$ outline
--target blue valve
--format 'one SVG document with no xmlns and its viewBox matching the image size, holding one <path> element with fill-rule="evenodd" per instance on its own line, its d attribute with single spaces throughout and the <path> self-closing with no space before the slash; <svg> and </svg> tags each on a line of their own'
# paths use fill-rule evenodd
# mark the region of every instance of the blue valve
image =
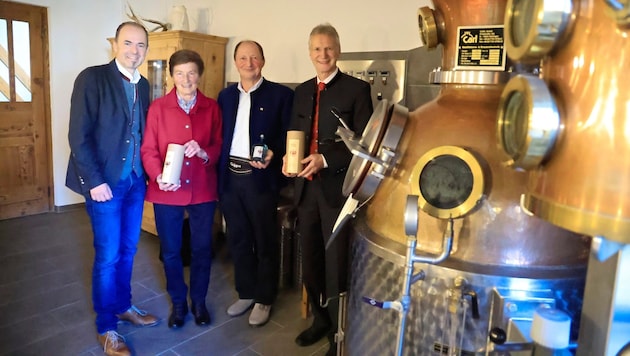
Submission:
<svg viewBox="0 0 630 356">
<path fill-rule="evenodd" d="M 385 303 L 380 301 L 378 301 L 372 298 L 367 297 L 363 296 L 365 297 L 362 297 L 362 301 L 373 306 L 383 309 L 385 307 Z"/>
</svg>

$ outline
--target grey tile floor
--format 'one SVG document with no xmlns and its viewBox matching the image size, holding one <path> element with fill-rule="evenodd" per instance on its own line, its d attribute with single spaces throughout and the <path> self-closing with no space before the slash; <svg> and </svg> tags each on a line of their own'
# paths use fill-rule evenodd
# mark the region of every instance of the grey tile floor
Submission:
<svg viewBox="0 0 630 356">
<path fill-rule="evenodd" d="M 61 213 L 51 213 L 0 221 L 0 355 L 103 355 L 96 338 L 91 300 L 91 267 L 93 254 L 90 224 L 84 209 L 79 208 Z M 227 247 L 219 244 L 213 263 L 207 303 L 213 322 L 207 327 L 197 327 L 189 314 L 185 327 L 178 330 L 169 329 L 166 323 L 170 307 L 161 265 L 158 257 L 159 245 L 158 238 L 143 231 L 135 260 L 132 283 L 133 301 L 135 305 L 156 315 L 163 320 L 159 325 L 149 328 L 138 328 L 128 325 L 120 325 L 118 331 L 125 336 L 130 347 L 136 356 L 153 355 L 237 355 L 242 356 L 265 355 L 324 355 L 328 347 L 325 339 L 309 347 L 299 347 L 293 341 L 299 332 L 310 325 L 310 319 L 303 319 L 300 314 L 301 291 L 294 287 L 283 287 L 272 310 L 270 322 L 259 328 L 248 327 L 247 315 L 231 319 L 224 311 L 237 297 L 233 287 L 233 270 Z"/>
</svg>

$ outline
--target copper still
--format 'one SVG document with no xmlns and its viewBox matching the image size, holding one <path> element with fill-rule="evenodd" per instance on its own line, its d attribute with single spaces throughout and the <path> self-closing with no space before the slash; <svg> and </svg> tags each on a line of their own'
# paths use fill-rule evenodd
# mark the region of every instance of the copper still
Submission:
<svg viewBox="0 0 630 356">
<path fill-rule="evenodd" d="M 537 67 L 540 71 L 514 76 L 506 86 L 501 96 L 497 125 L 499 144 L 509 157 L 508 164 L 518 169 L 529 171 L 528 190 L 523 199 L 523 207 L 541 218 L 566 229 L 594 236 L 589 257 L 577 351 L 577 355 L 623 355 L 630 346 L 630 287 L 626 282 L 630 273 L 630 133 L 630 93 L 628 57 L 630 53 L 630 4 L 626 1 L 593 0 L 589 1 L 549 0 L 532 2 L 509 1 L 506 16 L 506 43 L 508 54 L 512 60 Z"/>
<path fill-rule="evenodd" d="M 445 211 L 455 217 L 461 217 L 460 232 L 456 237 L 449 263 L 462 263 L 480 266 L 523 269 L 522 275 L 527 275 L 534 268 L 553 268 L 585 265 L 588 249 L 588 240 L 530 215 L 520 207 L 521 195 L 526 192 L 527 174 L 505 166 L 506 156 L 496 143 L 496 115 L 501 93 L 509 73 L 496 70 L 486 70 L 482 67 L 474 70 L 459 70 L 457 52 L 458 26 L 475 26 L 502 25 L 504 20 L 505 1 L 452 1 L 436 0 L 433 17 L 421 15 L 431 10 L 420 9 L 421 23 L 428 18 L 434 18 L 434 23 L 425 24 L 422 30 L 430 48 L 437 46 L 430 38 L 437 38 L 443 47 L 442 67 L 431 74 L 442 87 L 438 97 L 411 113 L 399 146 L 402 157 L 390 176 L 384 179 L 367 208 L 367 224 L 377 234 L 404 244 L 406 238 L 403 227 L 403 220 L 391 217 L 403 216 L 404 201 L 407 195 L 420 188 L 417 179 L 425 161 L 435 158 L 440 152 L 431 155 L 430 151 L 441 147 L 448 151 L 448 146 L 458 147 L 471 152 L 481 169 L 472 180 L 483 181 L 483 189 L 473 200 L 456 207 L 459 211 L 454 212 L 447 209 L 424 204 L 429 214 L 420 216 L 420 231 L 417 236 L 419 248 L 436 254 L 441 248 L 441 236 L 446 223 L 439 214 Z M 434 186 L 443 183 L 445 177 L 435 177 Z M 428 153 L 428 158 L 422 159 Z"/>
<path fill-rule="evenodd" d="M 508 55 L 522 62 L 540 62 L 540 74 L 536 77 L 522 76 L 513 80 L 503 94 L 500 116 L 499 132 L 503 134 L 502 145 L 513 161 L 513 165 L 531 171 L 524 206 L 536 215 L 566 229 L 623 243 L 630 243 L 630 167 L 630 73 L 629 69 L 630 43 L 628 39 L 629 4 L 602 0 L 598 1 L 562 1 L 546 6 L 563 4 L 564 16 L 554 18 L 541 16 L 529 17 L 533 14 L 547 14 L 551 12 L 542 5 L 523 6 L 516 4 L 506 24 L 513 35 L 507 39 Z M 539 28 L 558 28 L 557 34 L 540 33 Z M 534 146 L 543 148 L 535 153 Z"/>
<path fill-rule="evenodd" d="M 418 196 L 419 213 L 416 252 L 428 256 L 444 254 L 444 237 L 450 229 L 453 239 L 445 260 L 416 267 L 422 270 L 411 278 L 419 284 L 410 290 L 412 303 L 405 333 L 406 354 L 415 355 L 487 353 L 498 338 L 489 336 L 489 329 L 509 330 L 512 319 L 526 319 L 539 306 L 561 308 L 575 318 L 571 338 L 576 339 L 586 267 L 591 238 L 554 225 L 533 215 L 523 207 L 530 177 L 527 172 L 515 170 L 506 163 L 511 159 L 498 144 L 497 113 L 505 84 L 516 73 L 504 54 L 504 18 L 507 1 L 434 0 L 434 9 L 423 7 L 418 12 L 421 37 L 428 48 L 443 47 L 442 65 L 430 74 L 433 83 L 441 85 L 436 98 L 400 119 L 401 109 L 376 110 L 367 129 L 381 126 L 371 121 L 384 121 L 386 126 L 405 125 L 398 142 L 383 153 L 371 140 L 365 152 L 354 157 L 347 180 L 353 182 L 343 189 L 366 207 L 357 217 L 353 225 L 352 271 L 348 310 L 347 354 L 390 354 L 392 349 L 384 343 L 392 336 L 385 330 L 374 331 L 371 322 L 384 318 L 392 322 L 397 316 L 374 308 L 376 299 L 386 300 L 397 298 L 400 291 L 396 286 L 403 278 L 398 271 L 404 263 L 404 247 L 409 238 L 404 217 L 407 213 L 405 203 L 409 195 Z M 366 163 L 365 158 L 369 153 L 381 157 Z M 375 176 L 379 177 L 377 184 L 365 182 Z M 364 303 L 366 294 L 370 296 L 371 306 Z M 385 168 L 373 169 L 374 161 Z M 367 136 L 383 137 L 369 132 Z"/>
</svg>

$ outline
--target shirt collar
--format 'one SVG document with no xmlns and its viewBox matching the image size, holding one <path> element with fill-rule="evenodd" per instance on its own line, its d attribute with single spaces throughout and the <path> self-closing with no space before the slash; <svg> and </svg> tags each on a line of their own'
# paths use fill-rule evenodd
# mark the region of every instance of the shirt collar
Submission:
<svg viewBox="0 0 630 356">
<path fill-rule="evenodd" d="M 243 87 L 242 86 L 241 81 L 239 81 L 237 86 L 238 90 L 242 93 L 251 93 L 253 92 L 260 87 L 262 83 L 264 78 L 262 76 L 250 89 L 249 91 L 245 91 Z"/>
<path fill-rule="evenodd" d="M 129 80 L 132 84 L 136 84 L 140 81 L 141 76 L 138 70 L 136 69 L 135 69 L 133 74 L 129 73 L 124 67 L 122 67 L 116 58 L 115 62 L 117 67 L 121 74 L 122 74 L 129 79 Z"/>
<path fill-rule="evenodd" d="M 194 96 L 191 100 L 187 101 L 182 98 L 176 91 L 176 95 L 178 104 L 186 113 L 189 113 L 190 109 L 196 104 L 197 95 L 196 91 Z"/>
<path fill-rule="evenodd" d="M 339 71 L 339 70 L 338 66 L 335 71 L 329 76 L 323 80 L 320 80 L 317 76 L 317 84 L 321 83 L 319 82 L 323 82 L 327 85 L 329 84 L 332 79 L 336 76 Z"/>
</svg>

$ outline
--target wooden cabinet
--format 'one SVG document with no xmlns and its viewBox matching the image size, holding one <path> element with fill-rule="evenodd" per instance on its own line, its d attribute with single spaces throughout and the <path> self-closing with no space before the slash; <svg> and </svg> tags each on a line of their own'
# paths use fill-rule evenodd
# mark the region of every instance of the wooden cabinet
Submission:
<svg viewBox="0 0 630 356">
<path fill-rule="evenodd" d="M 190 49 L 199 53 L 204 62 L 204 71 L 198 89 L 207 96 L 216 99 L 220 90 L 224 88 L 225 74 L 225 53 L 227 38 L 186 31 L 166 31 L 166 32 L 149 33 L 149 49 L 145 60 L 139 69 L 142 75 L 148 78 L 151 85 L 153 97 L 162 96 L 154 91 L 167 92 L 173 88 L 173 82 L 168 72 L 168 60 L 175 51 L 182 49 Z M 145 202 L 142 223 L 142 229 L 157 236 L 153 207 L 151 203 Z M 214 219 L 220 224 L 220 215 Z"/>
<path fill-rule="evenodd" d="M 153 87 L 161 87 L 158 83 L 151 82 L 153 76 L 149 72 L 149 66 L 153 65 L 156 61 L 161 61 L 164 66 L 164 77 L 165 83 L 160 83 L 167 92 L 171 90 L 173 86 L 173 82 L 168 73 L 168 60 L 175 51 L 182 49 L 188 49 L 193 50 L 200 54 L 204 62 L 205 67 L 199 88 L 205 95 L 212 98 L 216 98 L 220 90 L 224 88 L 225 74 L 225 54 L 227 38 L 186 31 L 168 31 L 164 32 L 149 33 L 149 49 L 145 60 L 139 69 L 142 75 L 148 78 Z"/>
<path fill-rule="evenodd" d="M 144 201 L 143 217 L 141 225 L 141 229 L 150 233 L 157 236 L 157 231 L 155 223 L 155 219 L 154 215 L 153 204 L 149 202 Z"/>
</svg>

